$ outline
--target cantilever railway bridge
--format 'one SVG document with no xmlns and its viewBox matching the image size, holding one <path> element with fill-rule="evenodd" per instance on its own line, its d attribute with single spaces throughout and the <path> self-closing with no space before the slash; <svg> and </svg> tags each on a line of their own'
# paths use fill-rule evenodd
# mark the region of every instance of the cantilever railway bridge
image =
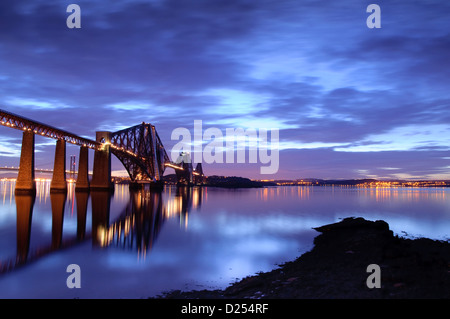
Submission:
<svg viewBox="0 0 450 319">
<path fill-rule="evenodd" d="M 61 129 L 8 112 L 0 109 L 0 125 L 23 131 L 22 145 L 19 172 L 16 184 L 16 192 L 35 192 L 34 143 L 35 135 L 56 139 L 55 159 L 51 187 L 52 191 L 67 191 L 66 174 L 66 142 L 80 146 L 80 151 L 76 189 L 81 190 L 97 189 L 102 190 L 112 189 L 111 176 L 111 154 L 115 155 L 124 166 L 134 184 L 142 183 L 159 184 L 167 166 L 175 169 L 179 183 L 186 184 L 201 184 L 204 180 L 204 175 L 200 162 L 194 170 L 191 161 L 182 160 L 175 163 L 171 161 L 158 135 L 155 127 L 149 123 L 143 123 L 117 132 L 97 131 L 95 140 L 79 136 Z M 88 178 L 88 149 L 94 150 L 94 163 L 92 181 Z M 183 159 L 187 156 L 179 156 Z"/>
</svg>

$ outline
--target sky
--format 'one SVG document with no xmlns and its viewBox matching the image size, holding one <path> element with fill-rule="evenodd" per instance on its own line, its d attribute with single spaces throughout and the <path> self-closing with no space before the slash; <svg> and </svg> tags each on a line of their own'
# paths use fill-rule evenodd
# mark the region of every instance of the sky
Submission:
<svg viewBox="0 0 450 319">
<path fill-rule="evenodd" d="M 96 131 L 115 131 L 145 122 L 153 123 L 168 153 L 180 141 L 172 138 L 172 132 L 179 127 L 193 132 L 194 121 L 202 121 L 203 129 L 216 128 L 225 134 L 227 128 L 277 129 L 280 135 L 277 150 L 279 166 L 275 173 L 261 174 L 262 163 L 203 163 L 205 175 L 228 175 L 268 179 L 320 178 L 329 179 L 364 178 L 393 179 L 450 179 L 450 2 L 443 0 L 341 0 L 145 0 L 86 1 L 2 0 L 0 4 L 0 108 L 94 140 Z M 0 126 L 0 166 L 19 166 L 21 132 Z M 36 168 L 52 168 L 55 141 L 36 137 Z M 67 19 L 70 15 L 66 8 L 72 3 L 79 4 L 81 28 L 67 28 Z M 380 7 L 381 28 L 369 28 L 366 22 L 371 13 L 365 10 L 372 2 Z M 113 160 L 113 170 L 117 173 L 124 170 L 119 161 Z M 79 154 L 75 147 L 67 147 L 67 156 Z M 166 174 L 174 172 L 168 168 Z"/>
</svg>

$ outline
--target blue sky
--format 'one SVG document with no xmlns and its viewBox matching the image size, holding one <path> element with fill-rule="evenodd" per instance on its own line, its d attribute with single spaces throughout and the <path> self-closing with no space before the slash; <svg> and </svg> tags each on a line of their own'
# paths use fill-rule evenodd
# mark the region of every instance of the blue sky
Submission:
<svg viewBox="0 0 450 319">
<path fill-rule="evenodd" d="M 0 108 L 94 139 L 96 129 L 114 131 L 144 122 L 154 123 L 167 151 L 178 141 L 171 141 L 171 132 L 178 127 L 193 129 L 194 120 L 202 120 L 204 129 L 214 127 L 221 129 L 241 127 L 278 128 L 280 139 L 280 168 L 276 175 L 259 176 L 259 164 L 210 164 L 203 166 L 206 174 L 236 175 L 254 178 L 405 178 L 450 179 L 450 19 L 450 1 L 385 1 L 347 0 L 343 1 L 283 0 L 136 0 L 105 2 L 82 1 L 4 0 L 0 4 Z M 21 135 L 19 131 L 0 127 L 0 165 L 17 165 L 19 161 Z M 37 138 L 36 166 L 51 168 L 53 160 L 54 141 Z M 381 7 L 381 29 L 368 29 L 366 7 L 373 2 Z M 81 29 L 68 29 L 66 8 L 73 2 L 81 7 Z M 122 170 L 119 163 L 114 160 L 114 170 Z M 68 148 L 68 154 L 77 154 L 77 150 Z"/>
</svg>

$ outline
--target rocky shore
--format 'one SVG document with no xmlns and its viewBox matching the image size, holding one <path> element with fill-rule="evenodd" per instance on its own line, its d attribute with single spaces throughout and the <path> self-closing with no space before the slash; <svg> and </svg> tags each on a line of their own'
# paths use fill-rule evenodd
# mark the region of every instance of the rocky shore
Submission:
<svg viewBox="0 0 450 319">
<path fill-rule="evenodd" d="M 424 238 L 414 239 L 407 239 L 395 236 L 385 221 L 368 221 L 362 218 L 346 218 L 340 222 L 315 228 L 320 234 L 314 239 L 314 248 L 293 261 L 288 262 L 269 272 L 247 277 L 223 290 L 173 291 L 164 294 L 158 298 L 190 299 L 203 298 L 223 299 L 228 298 L 313 299 L 414 299 L 418 298 L 445 299 L 450 298 L 450 243 L 446 241 L 437 241 Z M 368 288 L 366 281 L 373 272 L 367 272 L 367 266 L 374 263 L 380 267 L 381 288 Z"/>
</svg>

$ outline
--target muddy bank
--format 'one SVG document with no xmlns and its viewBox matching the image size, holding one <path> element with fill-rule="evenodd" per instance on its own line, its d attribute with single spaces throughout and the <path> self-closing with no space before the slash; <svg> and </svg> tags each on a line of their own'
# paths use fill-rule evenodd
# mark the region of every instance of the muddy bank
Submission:
<svg viewBox="0 0 450 319">
<path fill-rule="evenodd" d="M 450 298 L 450 243 L 423 238 L 419 239 L 407 239 L 394 236 L 387 223 L 383 221 L 370 221 L 360 218 L 347 218 L 340 222 L 315 228 L 320 234 L 314 239 L 314 248 L 293 261 L 281 265 L 272 271 L 247 277 L 223 290 L 208 290 L 184 292 L 180 291 L 172 291 L 158 297 L 165 298 L 189 299 L 200 298 L 311 298 L 315 299 L 344 298 L 389 298 L 421 298 L 446 299 Z M 371 273 L 367 272 L 367 267 L 370 263 L 380 265 L 381 288 L 368 288 L 366 282 Z"/>
</svg>

